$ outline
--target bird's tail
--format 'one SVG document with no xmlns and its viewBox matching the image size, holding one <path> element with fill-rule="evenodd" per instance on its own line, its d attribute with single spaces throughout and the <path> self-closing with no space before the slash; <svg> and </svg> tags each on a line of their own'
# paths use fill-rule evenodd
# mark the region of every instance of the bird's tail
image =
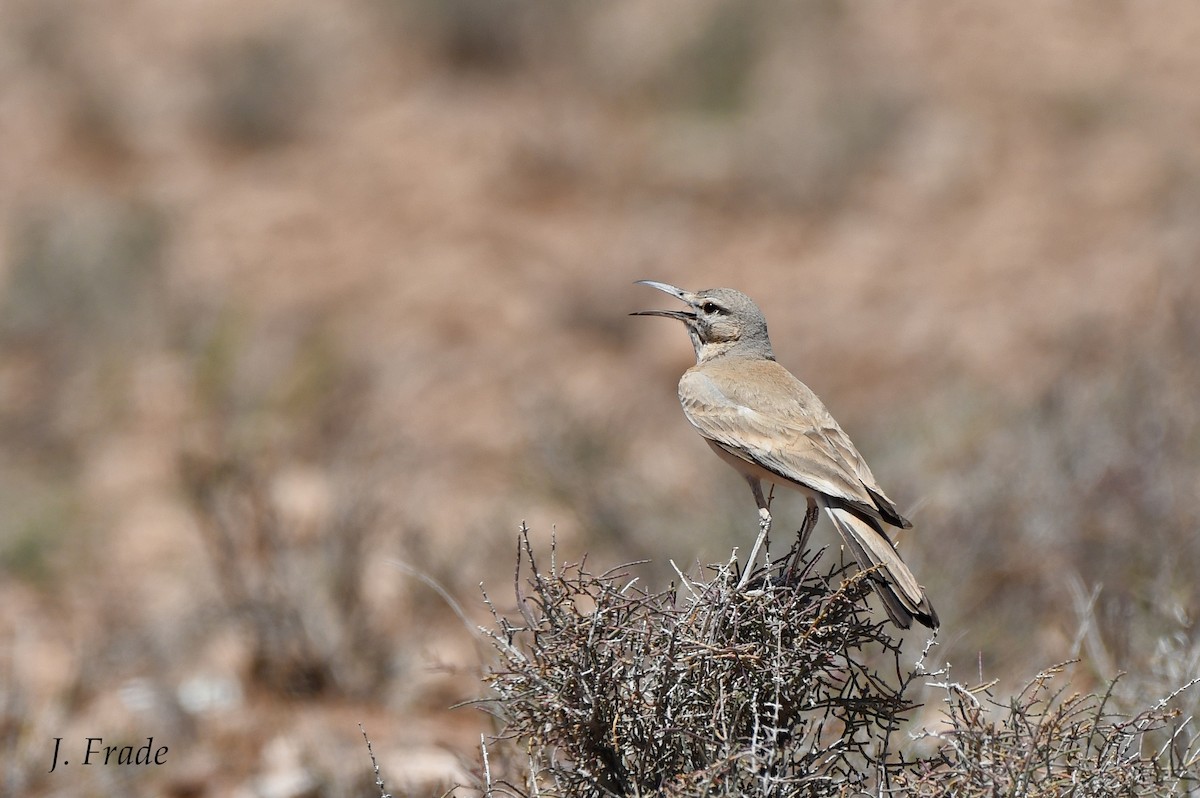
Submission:
<svg viewBox="0 0 1200 798">
<path fill-rule="evenodd" d="M 932 629 L 938 628 L 939 619 L 924 591 L 912 573 L 903 562 L 878 521 L 824 501 L 822 505 L 862 569 L 872 571 L 872 578 L 890 619 L 900 628 L 909 628 L 913 619 Z"/>
</svg>

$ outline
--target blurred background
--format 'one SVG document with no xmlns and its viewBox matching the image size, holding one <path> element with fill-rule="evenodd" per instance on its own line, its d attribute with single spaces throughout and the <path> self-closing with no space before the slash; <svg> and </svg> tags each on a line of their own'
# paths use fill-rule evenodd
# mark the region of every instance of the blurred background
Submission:
<svg viewBox="0 0 1200 798">
<path fill-rule="evenodd" d="M 470 625 L 488 621 L 478 585 L 510 607 L 518 526 L 527 521 L 535 544 L 600 571 L 634 559 L 647 589 L 667 587 L 674 572 L 746 551 L 758 527 L 751 494 L 686 425 L 675 397 L 675 382 L 694 356 L 679 324 L 626 316 L 671 300 L 631 281 L 649 277 L 693 289 L 732 285 L 755 297 L 767 315 L 778 358 L 822 396 L 915 526 L 899 543 L 945 623 L 932 659 L 1015 688 L 1040 669 L 1076 655 L 1079 690 L 1129 670 L 1131 688 L 1156 697 L 1200 672 L 1195 573 L 1200 572 L 1200 9 L 1129 2 L 941 5 L 617 0 L 603 4 L 452 0 L 0 1 L 0 794 L 317 796 L 371 794 L 373 777 L 357 723 L 365 724 L 393 792 L 428 796 L 470 776 L 487 716 L 452 704 L 480 696 L 484 652 Z M 168 766 L 49 769 L 55 736 L 78 749 L 90 735 L 109 743 L 169 745 Z M 777 536 L 799 525 L 804 501 L 784 495 L 776 506 Z M 814 543 L 835 542 L 824 521 Z"/>
</svg>

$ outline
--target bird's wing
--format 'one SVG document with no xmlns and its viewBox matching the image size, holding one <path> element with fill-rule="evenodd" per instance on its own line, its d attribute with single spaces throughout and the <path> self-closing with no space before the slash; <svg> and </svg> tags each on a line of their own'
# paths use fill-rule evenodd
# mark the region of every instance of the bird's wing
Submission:
<svg viewBox="0 0 1200 798">
<path fill-rule="evenodd" d="M 818 431 L 812 434 L 822 438 L 828 447 L 836 452 L 850 469 L 868 494 L 871 502 L 885 521 L 895 526 L 907 529 L 913 525 L 900 514 L 894 503 L 882 490 L 864 459 L 846 434 L 823 406 L 821 407 L 825 422 L 818 426 Z"/>
<path fill-rule="evenodd" d="M 772 361 L 760 361 L 771 365 L 762 369 L 760 376 L 767 376 L 772 384 L 771 401 L 765 401 L 759 393 L 745 387 L 749 381 L 726 377 L 721 371 L 709 368 L 688 370 L 681 380 L 679 389 L 680 400 L 689 422 L 704 436 L 736 456 L 761 467 L 785 479 L 874 514 L 880 512 L 872 492 L 890 504 L 874 484 L 874 479 L 859 453 L 816 396 L 801 383 Z M 781 394 L 789 397 L 785 403 L 778 400 Z"/>
</svg>

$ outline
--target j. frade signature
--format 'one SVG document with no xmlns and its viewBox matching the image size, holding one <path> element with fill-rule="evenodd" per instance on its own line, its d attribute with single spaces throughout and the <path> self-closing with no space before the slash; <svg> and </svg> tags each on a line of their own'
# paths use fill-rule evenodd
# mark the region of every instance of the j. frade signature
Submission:
<svg viewBox="0 0 1200 798">
<path fill-rule="evenodd" d="M 87 765 L 140 765 L 144 766 L 165 764 L 168 750 L 167 745 L 155 746 L 153 737 L 148 737 L 143 745 L 136 747 L 132 744 L 120 745 L 105 745 L 103 737 L 86 737 L 82 746 L 82 759 L 78 764 Z M 59 765 L 60 753 L 64 756 L 60 763 L 65 766 L 70 764 L 70 760 L 65 758 L 66 752 L 62 750 L 63 737 L 55 737 L 51 768 L 49 772 L 53 773 Z"/>
</svg>

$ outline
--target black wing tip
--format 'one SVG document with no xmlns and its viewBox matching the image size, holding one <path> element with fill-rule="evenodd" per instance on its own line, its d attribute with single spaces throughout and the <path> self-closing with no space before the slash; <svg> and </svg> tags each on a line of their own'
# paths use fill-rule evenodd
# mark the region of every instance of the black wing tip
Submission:
<svg viewBox="0 0 1200 798">
<path fill-rule="evenodd" d="M 876 508 L 880 515 L 888 524 L 903 529 L 911 529 L 914 525 L 898 511 L 893 502 L 880 492 L 864 484 L 864 487 L 874 503 Z"/>
<path fill-rule="evenodd" d="M 877 503 L 877 506 L 883 519 L 893 526 L 905 530 L 914 528 L 912 522 L 897 511 L 893 506 L 889 506 L 884 503 Z"/>
</svg>

